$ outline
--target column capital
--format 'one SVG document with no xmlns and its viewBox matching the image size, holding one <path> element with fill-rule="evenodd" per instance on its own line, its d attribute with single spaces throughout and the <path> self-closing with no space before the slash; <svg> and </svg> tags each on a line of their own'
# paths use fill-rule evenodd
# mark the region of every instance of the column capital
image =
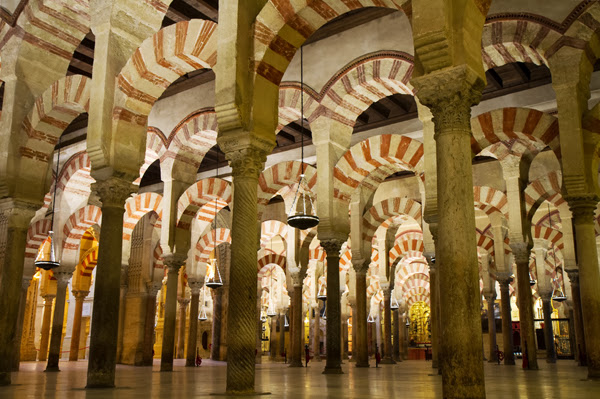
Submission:
<svg viewBox="0 0 600 399">
<path fill-rule="evenodd" d="M 579 270 L 577 269 L 565 269 L 565 273 L 566 272 L 568 276 L 572 286 L 575 285 L 579 285 Z"/>
<path fill-rule="evenodd" d="M 188 298 L 178 298 L 178 302 L 180 306 L 181 307 L 185 307 L 189 304 L 191 300 Z"/>
<path fill-rule="evenodd" d="M 92 184 L 92 191 L 99 197 L 103 207 L 109 206 L 107 207 L 123 208 L 126 200 L 132 193 L 137 191 L 138 188 L 129 181 L 115 176 L 112 176 L 107 179 L 102 181 L 98 181 Z"/>
<path fill-rule="evenodd" d="M 156 296 L 158 292 L 162 287 L 162 282 L 151 281 L 146 283 L 147 291 L 149 296 Z"/>
<path fill-rule="evenodd" d="M 366 275 L 367 272 L 370 264 L 370 260 L 365 260 L 357 258 L 353 258 L 352 260 L 352 264 L 356 274 L 362 274 Z"/>
<path fill-rule="evenodd" d="M 538 291 L 539 295 L 543 302 L 544 301 L 550 301 L 552 297 L 552 291 Z"/>
<path fill-rule="evenodd" d="M 267 156 L 273 150 L 268 146 L 264 146 L 250 145 L 245 148 L 241 148 L 229 151 L 224 154 L 229 162 L 232 169 L 232 175 L 235 177 L 244 177 L 258 179 L 259 175 L 263 171 Z"/>
<path fill-rule="evenodd" d="M 40 208 L 41 204 L 12 199 L 11 198 L 0 199 L 0 220 L 6 218 L 8 227 L 14 227 L 24 229 L 29 228 L 30 223 L 36 212 Z"/>
<path fill-rule="evenodd" d="M 507 287 L 512 282 L 514 278 L 512 274 L 507 272 L 501 272 L 495 274 L 496 279 L 502 288 L 503 285 Z"/>
<path fill-rule="evenodd" d="M 174 254 L 170 254 L 163 256 L 163 261 L 164 265 L 169 269 L 169 273 L 178 273 L 179 269 L 185 264 L 186 259 L 186 255 L 176 253 Z"/>
<path fill-rule="evenodd" d="M 487 301 L 490 302 L 494 301 L 496 298 L 496 292 L 494 291 L 488 291 L 487 293 L 485 290 L 483 294 Z"/>
<path fill-rule="evenodd" d="M 516 263 L 529 263 L 530 252 L 531 248 L 531 244 L 524 242 L 515 242 L 510 244 Z"/>
<path fill-rule="evenodd" d="M 436 71 L 411 80 L 411 84 L 415 87 L 417 96 L 420 102 L 425 105 L 431 110 L 435 127 L 436 140 L 440 134 L 451 133 L 470 134 L 470 124 L 471 106 L 479 103 L 485 83 L 473 70 L 465 65 Z"/>
<path fill-rule="evenodd" d="M 194 295 L 199 294 L 199 293 L 202 288 L 204 284 L 203 281 L 192 279 L 188 278 L 188 284 L 190 288 L 192 295 Z"/>
<path fill-rule="evenodd" d="M 340 251 L 344 241 L 340 239 L 327 239 L 322 241 L 321 240 L 320 244 L 326 252 L 326 256 L 340 256 Z"/>
<path fill-rule="evenodd" d="M 29 287 L 31 283 L 32 277 L 28 277 L 30 276 L 26 277 L 23 277 L 22 280 L 22 284 L 21 288 L 24 290 L 27 290 Z"/>
<path fill-rule="evenodd" d="M 567 202 L 572 213 L 572 219 L 575 224 L 593 224 L 595 212 L 598 202 L 600 199 L 597 195 L 593 194 L 588 194 L 590 195 L 573 196 L 568 195 L 564 197 Z"/>
<path fill-rule="evenodd" d="M 56 296 L 56 294 L 46 294 L 41 296 L 43 297 L 46 304 L 46 305 L 53 300 Z"/>
<path fill-rule="evenodd" d="M 84 299 L 89 295 L 89 291 L 79 290 L 72 290 L 72 292 L 73 296 L 77 299 Z"/>
<path fill-rule="evenodd" d="M 54 276 L 56 279 L 58 283 L 67 285 L 73 274 L 73 270 L 54 270 Z"/>
</svg>

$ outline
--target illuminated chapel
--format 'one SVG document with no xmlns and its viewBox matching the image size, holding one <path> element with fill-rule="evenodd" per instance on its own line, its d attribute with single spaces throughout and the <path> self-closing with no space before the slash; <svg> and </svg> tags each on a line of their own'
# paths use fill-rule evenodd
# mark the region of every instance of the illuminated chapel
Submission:
<svg viewBox="0 0 600 399">
<path fill-rule="evenodd" d="M 272 397 L 467 398 L 600 398 L 600 270 L 599 266 L 600 56 L 600 3 L 596 0 L 0 0 L 0 397 L 164 398 L 271 393 Z"/>
</svg>

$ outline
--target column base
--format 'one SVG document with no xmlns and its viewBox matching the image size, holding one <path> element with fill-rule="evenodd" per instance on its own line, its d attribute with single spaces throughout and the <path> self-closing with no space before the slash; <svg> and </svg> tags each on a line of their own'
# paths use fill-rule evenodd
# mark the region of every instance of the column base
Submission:
<svg viewBox="0 0 600 399">
<path fill-rule="evenodd" d="M 504 362 L 504 365 L 510 366 L 514 366 L 515 364 L 515 363 L 514 359 L 510 360 L 507 361 L 506 359 Z"/>
<path fill-rule="evenodd" d="M 600 370 L 589 368 L 588 369 L 588 374 L 587 379 L 596 381 L 600 380 Z"/>
<path fill-rule="evenodd" d="M 188 360 L 190 359 L 186 360 L 185 368 L 186 367 L 193 367 L 197 366 L 195 364 L 195 360 Z"/>
<path fill-rule="evenodd" d="M 0 386 L 4 386 L 11 385 L 11 372 L 0 372 Z"/>
<path fill-rule="evenodd" d="M 94 373 L 88 373 L 88 377 L 87 382 L 86 389 L 105 388 L 115 388 L 114 379 L 114 375 L 110 374 L 100 373 L 96 372 Z"/>
<path fill-rule="evenodd" d="M 349 357 L 348 362 L 353 363 L 357 362 L 356 361 L 354 357 Z"/>
<path fill-rule="evenodd" d="M 303 363 L 300 361 L 292 361 L 289 366 L 290 367 L 304 367 Z"/>
<path fill-rule="evenodd" d="M 49 366 L 51 367 L 47 367 L 44 371 L 45 372 L 59 372 L 61 371 L 58 366 Z"/>
<path fill-rule="evenodd" d="M 365 363 L 357 362 L 355 366 L 355 367 L 360 368 L 369 368 L 370 366 L 368 362 Z"/>
<path fill-rule="evenodd" d="M 339 366 L 335 367 L 325 367 L 324 372 L 323 370 L 322 374 L 344 374 L 341 367 Z"/>
<path fill-rule="evenodd" d="M 210 396 L 258 396 L 271 395 L 271 393 L 270 392 L 266 392 L 244 391 L 227 391 L 224 393 L 211 393 Z"/>
<path fill-rule="evenodd" d="M 490 359 L 489 358 L 488 363 L 496 363 L 498 362 L 497 359 Z"/>
<path fill-rule="evenodd" d="M 162 372 L 169 372 L 173 371 L 173 364 L 167 363 L 161 363 L 160 370 Z"/>
<path fill-rule="evenodd" d="M 383 358 L 380 362 L 380 364 L 396 364 L 396 360 L 395 362 L 392 358 Z"/>
</svg>

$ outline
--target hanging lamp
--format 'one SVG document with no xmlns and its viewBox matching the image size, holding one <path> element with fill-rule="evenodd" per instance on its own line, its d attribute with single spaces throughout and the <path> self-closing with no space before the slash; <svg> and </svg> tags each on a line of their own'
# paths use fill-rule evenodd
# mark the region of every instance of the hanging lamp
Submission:
<svg viewBox="0 0 600 399">
<path fill-rule="evenodd" d="M 263 323 L 267 321 L 267 315 L 264 309 L 264 307 L 261 311 L 261 315 L 260 319 Z"/>
<path fill-rule="evenodd" d="M 269 300 L 269 305 L 266 313 L 268 317 L 273 317 L 277 316 L 277 311 L 276 313 L 273 305 L 272 286 L 272 275 L 275 269 L 274 270 L 274 266 L 271 271 L 270 278 Z"/>
<path fill-rule="evenodd" d="M 289 322 L 287 317 L 287 313 L 285 316 L 284 314 L 284 328 L 288 328 L 289 326 Z"/>
<path fill-rule="evenodd" d="M 536 283 L 535 277 L 534 277 L 532 272 L 530 270 L 529 273 L 529 280 L 530 286 L 534 286 Z"/>
<path fill-rule="evenodd" d="M 390 304 L 390 310 L 395 310 L 399 309 L 399 304 L 395 297 L 392 297 Z"/>
<path fill-rule="evenodd" d="M 213 224 L 213 233 L 214 251 L 214 255 L 213 259 L 209 262 L 209 273 L 208 278 L 205 285 L 212 289 L 217 289 L 223 286 L 223 284 L 220 273 L 217 260 L 217 240 L 216 236 L 217 222 L 218 207 L 217 200 L 215 197 L 215 212 Z M 218 146 L 216 150 L 217 156 L 216 179 L 220 178 L 219 177 L 219 151 Z"/>
<path fill-rule="evenodd" d="M 203 289 L 203 294 L 202 309 L 199 315 L 198 320 L 201 321 L 205 321 L 208 319 L 207 317 L 205 303 L 205 289 Z"/>
<path fill-rule="evenodd" d="M 316 297 L 319 300 L 326 300 L 327 298 L 327 290 L 326 285 L 324 282 L 319 288 L 319 290 Z M 322 271 L 322 275 L 324 275 L 324 266 L 323 264 Z"/>
<path fill-rule="evenodd" d="M 375 323 L 376 320 L 375 319 L 370 312 L 367 319 L 367 323 Z"/>
<path fill-rule="evenodd" d="M 54 217 L 56 202 L 56 195 L 58 188 L 59 168 L 61 144 L 62 136 L 58 139 L 58 149 L 56 166 L 55 171 L 55 180 L 51 214 L 51 227 L 47 238 L 42 245 L 34 262 L 34 265 L 44 270 L 50 270 L 59 267 L 60 263 L 56 257 L 56 243 L 53 236 L 54 222 Z"/>
<path fill-rule="evenodd" d="M 300 92 L 301 98 L 301 174 L 293 201 L 287 219 L 289 225 L 295 228 L 302 230 L 312 228 L 318 225 L 319 219 L 317 216 L 307 212 L 307 197 L 310 205 L 309 210 L 311 212 L 314 210 L 312 199 L 307 193 L 309 190 L 304 173 L 304 103 L 303 99 L 304 95 L 303 84 L 303 47 L 300 48 L 301 64 L 301 88 Z M 299 201 L 303 201 L 299 211 L 297 211 Z"/>
<path fill-rule="evenodd" d="M 326 320 L 327 318 L 327 306 L 326 302 L 324 302 L 324 306 L 322 316 L 321 314 L 321 319 Z"/>
<path fill-rule="evenodd" d="M 564 302 L 567 298 L 561 286 L 555 277 L 553 280 L 553 285 L 552 300 L 559 302 Z M 556 253 L 554 249 L 554 243 L 552 243 L 553 258 L 554 264 L 554 269 L 556 273 L 557 264 L 556 263 Z M 550 207 L 548 203 L 548 216 L 551 230 L 552 228 L 552 222 L 550 212 Z"/>
</svg>

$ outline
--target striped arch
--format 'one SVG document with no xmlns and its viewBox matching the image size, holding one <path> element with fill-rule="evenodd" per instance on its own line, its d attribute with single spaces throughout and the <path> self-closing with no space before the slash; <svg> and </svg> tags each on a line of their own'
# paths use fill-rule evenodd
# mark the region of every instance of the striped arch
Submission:
<svg viewBox="0 0 600 399">
<path fill-rule="evenodd" d="M 101 210 L 99 207 L 92 205 L 87 205 L 74 212 L 68 219 L 63 228 L 63 252 L 62 256 L 63 260 L 71 261 L 74 266 L 78 263 L 78 255 L 80 242 L 87 229 L 94 225 L 101 225 Z"/>
<path fill-rule="evenodd" d="M 423 239 L 423 233 L 419 230 L 406 230 L 396 236 L 395 241 L 397 246 L 399 246 L 400 250 L 399 254 L 401 255 L 409 251 L 423 252 L 424 248 Z"/>
<path fill-rule="evenodd" d="M 334 197 L 348 201 L 356 187 L 363 182 L 368 183 L 373 191 L 387 176 L 400 170 L 406 170 L 417 172 L 423 169 L 423 156 L 424 152 L 422 143 L 405 136 L 393 134 L 384 134 L 368 138 L 353 146 L 343 155 L 334 168 Z"/>
<path fill-rule="evenodd" d="M 477 239 L 477 247 L 483 249 L 486 253 L 491 254 L 494 252 L 494 239 L 489 236 L 485 234 L 482 234 L 478 229 L 476 233 Z"/>
<path fill-rule="evenodd" d="M 265 266 L 271 264 L 275 264 L 282 268 L 282 270 L 286 271 L 286 259 L 285 255 L 280 255 L 271 253 L 271 254 L 266 255 L 259 259 L 257 264 L 259 273 Z M 259 280 L 262 278 L 259 274 Z"/>
<path fill-rule="evenodd" d="M 164 269 L 164 264 L 162 256 L 163 252 L 163 251 L 159 240 L 159 242 L 157 242 L 152 256 L 153 262 L 153 268 L 156 269 Z"/>
<path fill-rule="evenodd" d="M 288 85 L 282 84 L 279 89 L 279 104 L 278 108 L 279 116 L 279 122 L 276 131 L 277 134 L 287 125 L 300 119 L 301 117 L 301 88 L 297 85 Z M 305 88 L 304 91 L 304 117 L 309 121 L 311 121 L 315 112 L 319 106 L 319 102 L 312 90 Z"/>
<path fill-rule="evenodd" d="M 90 191 L 90 186 L 95 180 L 90 176 L 91 164 L 89 157 L 86 151 L 82 151 L 73 155 L 63 166 L 60 173 L 57 186 L 59 190 L 67 192 L 71 194 L 89 195 Z"/>
<path fill-rule="evenodd" d="M 550 242 L 556 246 L 562 244 L 562 239 L 563 235 L 560 231 L 556 229 L 538 225 L 532 227 L 532 237 L 535 239 L 542 239 Z"/>
<path fill-rule="evenodd" d="M 412 275 L 416 274 L 425 275 L 429 276 L 429 267 L 426 260 L 423 255 L 419 253 L 419 257 L 412 257 L 406 256 L 400 263 L 397 267 L 396 272 L 395 281 L 395 285 L 402 287 L 405 281 Z"/>
<path fill-rule="evenodd" d="M 488 186 L 475 186 L 473 189 L 475 207 L 490 215 L 496 212 L 500 212 L 506 219 L 508 216 L 508 205 L 507 196 L 501 191 Z"/>
<path fill-rule="evenodd" d="M 300 45 L 318 29 L 326 23 L 341 15 L 356 9 L 367 7 L 383 7 L 401 10 L 407 1 L 393 0 L 369 0 L 340 2 L 335 0 L 324 0 L 316 2 L 310 2 L 296 3 L 291 0 L 278 1 L 274 0 L 269 0 L 258 15 L 254 24 L 254 62 L 257 76 L 257 95 L 263 89 L 278 87 L 288 66 Z M 407 7 L 407 14 L 411 8 Z M 296 38 L 290 41 L 292 37 Z"/>
<path fill-rule="evenodd" d="M 158 216 L 159 222 L 162 218 L 162 196 L 156 193 L 149 192 L 137 195 L 128 199 L 125 204 L 125 210 L 123 232 L 123 238 L 125 241 L 129 241 L 136 225 L 144 215 L 150 212 L 155 212 Z"/>
<path fill-rule="evenodd" d="M 556 171 L 552 171 L 546 176 L 531 182 L 524 191 L 524 197 L 526 204 L 526 209 L 529 221 L 530 221 L 541 204 L 546 200 L 552 200 L 551 203 L 557 207 L 565 203 L 565 201 L 562 197 L 561 193 L 562 179 L 562 174 Z"/>
<path fill-rule="evenodd" d="M 202 236 L 201 236 L 196 245 L 195 258 L 196 262 L 208 263 L 210 259 L 210 253 L 219 245 L 225 243 L 231 244 L 231 231 L 226 228 L 217 228 L 216 231 L 212 230 L 208 231 Z M 214 242 L 216 237 L 216 243 Z"/>
<path fill-rule="evenodd" d="M 363 240 L 369 244 L 373 238 L 378 227 L 392 216 L 403 215 L 411 217 L 419 224 L 421 223 L 421 204 L 409 198 L 389 198 L 374 205 L 363 215 Z"/>
<path fill-rule="evenodd" d="M 27 233 L 27 237 L 25 253 L 25 259 L 35 259 L 37 255 L 39 247 L 46 239 L 52 226 L 51 220 L 48 218 L 38 220 L 30 225 Z"/>
<path fill-rule="evenodd" d="M 287 224 L 277 220 L 270 220 L 262 222 L 261 226 L 261 230 L 260 247 L 266 248 L 267 245 L 274 237 L 279 235 L 284 240 L 284 244 L 286 243 L 288 227 Z"/>
<path fill-rule="evenodd" d="M 198 212 L 202 208 L 208 203 L 214 205 L 214 201 L 217 200 L 217 211 L 228 205 L 231 201 L 232 197 L 231 184 L 226 180 L 214 178 L 209 178 L 198 181 L 188 188 L 180 198 L 177 205 L 177 227 L 189 231 L 192 222 Z M 214 208 L 210 210 L 211 216 L 207 221 L 212 221 L 214 217 Z"/>
<path fill-rule="evenodd" d="M 524 139 L 542 143 L 550 147 L 560 161 L 561 158 L 558 121 L 556 117 L 534 109 L 508 107 L 487 112 L 471 119 L 472 131 L 471 145 L 473 154 L 478 154 L 483 150 L 495 143 L 517 139 Z"/>
<path fill-rule="evenodd" d="M 326 260 L 326 254 L 322 247 L 319 244 L 318 246 L 314 248 L 309 251 L 309 260 L 313 260 L 323 262 L 327 261 Z"/>
<path fill-rule="evenodd" d="M 167 165 L 172 164 L 172 169 L 169 175 L 175 178 L 191 177 L 195 179 L 197 171 L 205 155 L 212 147 L 216 145 L 217 129 L 217 118 L 214 109 L 204 109 L 192 114 L 179 124 L 172 134 L 172 139 L 169 144 L 168 150 L 161 158 L 161 163 Z"/>
<path fill-rule="evenodd" d="M 600 5 L 595 1 L 590 1 L 589 5 L 569 27 L 566 31 L 563 38 L 556 43 L 546 56 L 549 58 L 562 47 L 568 47 L 582 50 L 580 53 L 582 62 L 589 63 L 592 67 L 600 56 L 600 29 L 598 29 L 600 17 Z"/>
<path fill-rule="evenodd" d="M 416 273 L 409 276 L 403 281 L 402 287 L 402 291 L 405 292 L 421 287 L 425 289 L 429 294 L 430 290 L 430 282 L 429 275 Z"/>
<path fill-rule="evenodd" d="M 277 194 L 283 187 L 290 187 L 299 182 L 302 166 L 301 162 L 295 161 L 285 161 L 276 164 L 266 169 L 260 174 L 258 182 L 258 204 L 259 220 L 265 207 L 269 202 L 271 198 Z M 314 197 L 316 193 L 315 187 L 317 179 L 316 176 L 316 168 L 308 164 L 304 164 L 304 168 L 305 178 L 309 188 Z"/>
<path fill-rule="evenodd" d="M 545 54 L 562 37 L 561 33 L 535 21 L 524 18 L 506 20 L 496 19 L 492 16 L 484 26 L 482 37 L 482 55 L 484 67 L 488 69 L 516 62 L 532 63 L 537 65 L 548 64 Z"/>
<path fill-rule="evenodd" d="M 345 251 L 342 254 L 339 261 L 339 266 L 340 272 L 343 271 L 348 271 L 352 265 L 352 253 L 351 248 L 347 247 Z"/>
<path fill-rule="evenodd" d="M 217 37 L 215 33 L 217 25 L 213 21 L 197 20 L 182 21 L 164 28 L 151 37 L 147 38 L 133 54 L 117 78 L 117 88 L 113 118 L 144 126 L 153 105 L 166 89 L 176 80 L 187 73 L 200 69 L 213 68 L 216 62 L 216 55 Z"/>
<path fill-rule="evenodd" d="M 328 86 L 321 101 L 322 106 L 330 110 L 339 122 L 353 127 L 358 117 L 374 103 L 382 99 L 395 94 L 413 94 L 412 87 L 409 83 L 414 67 L 413 57 L 409 54 L 397 52 L 393 54 L 382 54 L 365 58 L 347 70 Z"/>
<path fill-rule="evenodd" d="M 409 308 L 415 303 L 419 302 L 423 302 L 430 306 L 430 298 L 429 291 L 422 287 L 416 287 L 418 288 L 413 288 L 405 292 L 403 295 Z"/>
<path fill-rule="evenodd" d="M 146 149 L 144 162 L 140 169 L 139 178 L 134 183 L 139 185 L 141 179 L 151 164 L 162 157 L 166 151 L 166 139 L 162 131 L 155 127 L 148 127 L 146 137 Z"/>
</svg>

